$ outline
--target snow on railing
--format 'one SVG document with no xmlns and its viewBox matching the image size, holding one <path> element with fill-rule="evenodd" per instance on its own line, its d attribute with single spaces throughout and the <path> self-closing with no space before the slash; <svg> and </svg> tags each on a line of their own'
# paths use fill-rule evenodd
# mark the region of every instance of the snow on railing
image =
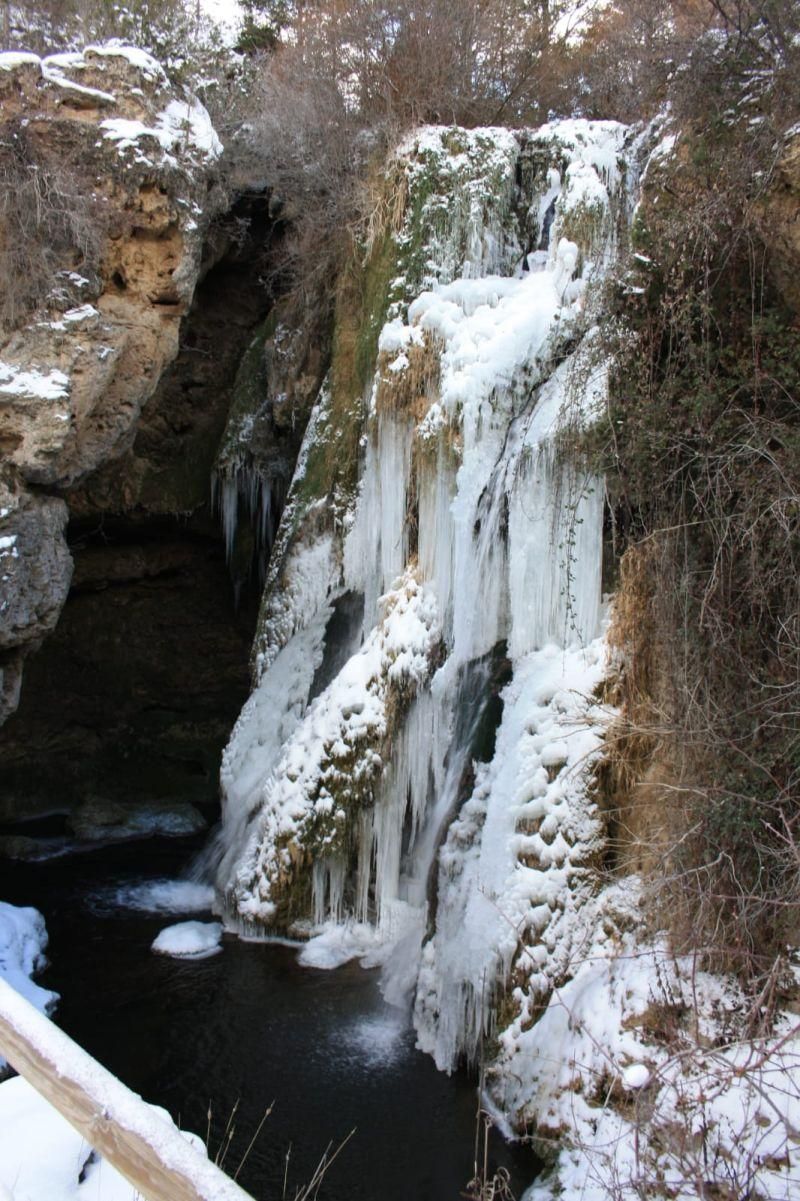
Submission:
<svg viewBox="0 0 800 1201">
<path fill-rule="evenodd" d="M 152 1108 L 88 1054 L 0 978 L 0 1054 L 81 1133 L 91 1147 L 104 1157 L 149 1201 L 254 1201 L 251 1197 L 183 1137 L 180 1131 L 157 1115 Z"/>
</svg>

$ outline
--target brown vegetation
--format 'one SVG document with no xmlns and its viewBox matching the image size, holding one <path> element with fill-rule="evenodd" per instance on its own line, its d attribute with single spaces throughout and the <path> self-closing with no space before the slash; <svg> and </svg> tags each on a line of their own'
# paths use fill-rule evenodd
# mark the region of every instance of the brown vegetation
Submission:
<svg viewBox="0 0 800 1201">
<path fill-rule="evenodd" d="M 69 164 L 57 159 L 46 161 L 38 149 L 33 147 L 21 122 L 11 122 L 0 128 L 0 327 L 12 327 L 27 313 L 42 303 L 53 285 L 57 271 L 66 267 L 76 268 L 91 276 L 97 269 L 103 233 L 103 218 L 85 182 Z"/>
<path fill-rule="evenodd" d="M 738 10 L 738 26 L 724 41 L 703 42 L 672 92 L 683 132 L 675 155 L 652 170 L 634 237 L 638 257 L 619 293 L 620 322 L 610 342 L 617 361 L 604 456 L 616 501 L 616 521 L 631 547 L 625 558 L 616 634 L 628 660 L 618 741 L 630 775 L 627 805 L 637 808 L 650 797 L 653 822 L 637 812 L 638 836 L 650 839 L 649 860 L 658 864 L 655 921 L 668 921 L 679 949 L 699 949 L 709 963 L 732 969 L 758 989 L 770 978 L 800 923 L 800 590 L 800 467 L 797 318 L 776 271 L 768 217 L 785 130 L 798 119 L 797 48 L 787 34 Z M 624 819 L 627 792 L 623 781 L 618 796 Z"/>
</svg>

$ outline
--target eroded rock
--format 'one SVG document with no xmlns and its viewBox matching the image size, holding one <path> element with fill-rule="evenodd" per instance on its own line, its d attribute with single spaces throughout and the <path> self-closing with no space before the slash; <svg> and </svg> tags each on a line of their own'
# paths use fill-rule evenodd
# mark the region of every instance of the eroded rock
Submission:
<svg viewBox="0 0 800 1201">
<path fill-rule="evenodd" d="M 196 100 L 178 95 L 159 64 L 146 53 L 116 43 L 43 59 L 29 54 L 0 54 L 0 92 L 8 151 L 21 178 L 43 180 L 42 203 L 63 183 L 64 195 L 79 195 L 86 208 L 87 241 L 75 237 L 52 272 L 52 287 L 34 314 L 5 316 L 16 326 L 0 338 L 0 443 L 5 491 L 15 502 L 1 505 L 2 594 L 0 718 L 16 707 L 22 658 L 53 628 L 68 590 L 72 564 L 63 536 L 67 513 L 63 498 L 93 471 L 124 454 L 133 443 L 140 413 L 178 349 L 180 322 L 189 307 L 200 272 L 204 229 L 220 200 L 215 163 L 222 149 L 205 111 Z M 0 225 L 0 250 L 14 232 Z M 33 240 L 25 252 L 35 256 L 42 250 Z"/>
</svg>

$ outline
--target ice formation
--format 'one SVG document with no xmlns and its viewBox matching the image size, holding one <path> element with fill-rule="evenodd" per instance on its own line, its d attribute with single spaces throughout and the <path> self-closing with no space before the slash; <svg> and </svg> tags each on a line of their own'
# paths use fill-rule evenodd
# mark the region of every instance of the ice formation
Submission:
<svg viewBox="0 0 800 1201">
<path fill-rule="evenodd" d="M 241 930 L 310 935 L 302 962 L 330 967 L 356 955 L 382 966 L 387 997 L 414 997 L 418 1037 L 445 1069 L 475 1051 L 492 1022 L 496 996 L 515 960 L 521 931 L 555 940 L 580 892 L 587 862 L 599 843 L 599 819 L 586 789 L 608 714 L 595 696 L 607 669 L 601 611 L 602 486 L 561 445 L 604 403 L 605 369 L 594 327 L 592 286 L 612 260 L 626 203 L 626 128 L 612 122 L 568 121 L 516 136 L 506 130 L 423 130 L 401 147 L 390 168 L 405 206 L 391 234 L 393 259 L 372 381 L 364 395 L 345 398 L 348 415 L 360 409 L 361 459 L 355 491 L 330 495 L 309 485 L 310 463 L 320 445 L 335 435 L 336 385 L 325 386 L 310 424 L 273 553 L 257 645 L 257 681 L 225 753 L 222 774 L 225 805 L 218 872 L 227 923 Z M 347 627 L 334 619 L 346 598 L 356 598 Z M 550 968 L 537 965 L 544 988 Z"/>
<path fill-rule="evenodd" d="M 47 1013 L 51 1012 L 58 1000 L 58 994 L 36 984 L 32 978 L 35 973 L 46 966 L 45 951 L 48 940 L 43 916 L 35 908 L 19 907 L 0 901 L 0 977 L 41 1011 Z M 0 1076 L 6 1067 L 6 1061 L 0 1056 Z"/>
<path fill-rule="evenodd" d="M 374 313 L 374 366 L 360 394 L 342 394 L 336 360 L 311 419 L 273 549 L 255 648 L 256 683 L 223 757 L 224 823 L 216 854 L 225 921 L 246 934 L 303 937 L 302 964 L 330 969 L 354 957 L 380 968 L 386 1000 L 410 1002 L 418 1044 L 446 1071 L 465 1058 L 484 1059 L 485 1106 L 509 1130 L 535 1132 L 553 1163 L 525 1197 L 635 1198 L 655 1178 L 676 1198 L 691 1197 L 700 1172 L 744 1195 L 758 1169 L 774 1197 L 800 1198 L 793 1174 L 800 1033 L 788 1014 L 762 1039 L 730 1037 L 741 1000 L 731 982 L 707 976 L 643 933 L 636 878 L 607 883 L 601 871 L 607 833 L 594 786 L 611 712 L 605 700 L 610 665 L 601 598 L 603 484 L 582 467 L 578 436 L 604 404 L 606 385 L 597 288 L 635 211 L 637 178 L 654 143 L 656 161 L 673 147 L 662 120 L 636 137 L 615 123 L 555 122 L 533 133 L 425 129 L 402 146 L 386 173 L 395 188 L 376 223 L 391 240 L 378 251 L 385 303 Z M 357 473 L 338 476 L 329 463 L 347 446 L 343 428 L 361 439 Z M 649 1017 L 653 1006 L 673 1016 L 681 1053 L 672 1054 Z"/>
</svg>

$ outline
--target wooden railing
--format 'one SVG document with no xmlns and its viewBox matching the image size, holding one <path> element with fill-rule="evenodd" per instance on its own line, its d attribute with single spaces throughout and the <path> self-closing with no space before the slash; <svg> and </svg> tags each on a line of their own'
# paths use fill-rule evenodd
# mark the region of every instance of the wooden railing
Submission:
<svg viewBox="0 0 800 1201">
<path fill-rule="evenodd" d="M 0 978 L 0 1053 L 84 1137 L 89 1145 L 110 1163 L 149 1201 L 252 1201 L 254 1200 L 183 1137 L 177 1128 L 157 1115 L 147 1104 L 95 1060 Z"/>
</svg>

